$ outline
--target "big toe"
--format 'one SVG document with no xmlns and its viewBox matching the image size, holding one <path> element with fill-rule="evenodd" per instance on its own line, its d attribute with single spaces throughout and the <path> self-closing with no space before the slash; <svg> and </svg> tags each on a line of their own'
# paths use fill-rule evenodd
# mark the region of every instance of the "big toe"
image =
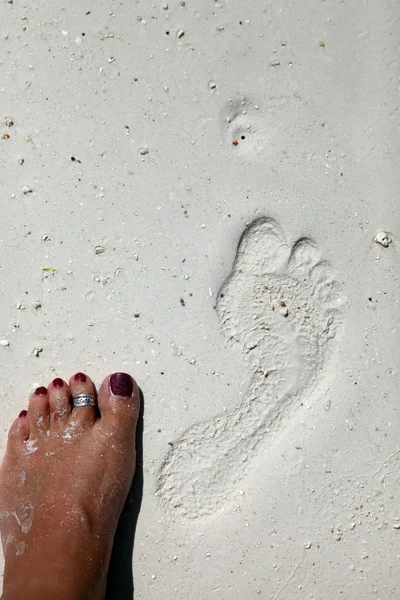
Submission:
<svg viewBox="0 0 400 600">
<path fill-rule="evenodd" d="M 139 388 L 133 377 L 126 373 L 118 372 L 108 376 L 104 380 L 98 392 L 98 406 L 101 414 L 101 418 L 109 422 L 114 422 L 119 428 L 123 426 L 134 430 L 139 416 L 140 404 Z"/>
</svg>

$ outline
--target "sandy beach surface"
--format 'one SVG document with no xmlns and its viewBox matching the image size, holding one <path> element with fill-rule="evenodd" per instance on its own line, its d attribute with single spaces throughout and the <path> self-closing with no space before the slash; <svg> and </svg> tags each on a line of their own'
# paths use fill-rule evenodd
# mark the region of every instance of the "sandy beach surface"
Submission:
<svg viewBox="0 0 400 600">
<path fill-rule="evenodd" d="M 0 278 L 1 452 L 5 447 L 8 426 L 22 408 L 32 387 L 84 370 L 99 384 L 107 373 L 123 369 L 134 374 L 144 394 L 142 496 L 133 554 L 134 600 L 237 600 L 261 598 L 265 600 L 394 600 L 400 593 L 400 570 L 399 267 L 399 3 L 392 0 L 316 0 L 271 2 L 258 0 L 112 1 L 2 1 L 0 8 L 1 69 L 0 96 L 0 177 L 1 181 Z"/>
</svg>

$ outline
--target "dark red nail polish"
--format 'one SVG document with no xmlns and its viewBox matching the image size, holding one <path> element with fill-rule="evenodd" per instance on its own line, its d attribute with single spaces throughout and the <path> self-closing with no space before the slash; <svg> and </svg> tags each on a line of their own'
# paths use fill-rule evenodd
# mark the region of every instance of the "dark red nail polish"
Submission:
<svg viewBox="0 0 400 600">
<path fill-rule="evenodd" d="M 19 415 L 19 417 L 26 417 L 28 413 L 26 410 L 22 410 Z"/>
<path fill-rule="evenodd" d="M 77 382 L 81 382 L 83 383 L 87 381 L 87 378 L 85 374 L 80 372 L 79 372 L 74 375 L 74 380 Z"/>
<path fill-rule="evenodd" d="M 43 386 L 38 388 L 35 391 L 35 395 L 46 395 L 48 392 L 46 387 Z"/>
<path fill-rule="evenodd" d="M 114 373 L 110 378 L 111 391 L 115 395 L 122 396 L 127 398 L 132 396 L 133 390 L 133 382 L 132 378 L 129 374 L 123 373 Z"/>
<path fill-rule="evenodd" d="M 64 383 L 62 379 L 60 378 L 55 378 L 52 383 L 55 388 L 59 388 L 63 387 Z"/>
</svg>

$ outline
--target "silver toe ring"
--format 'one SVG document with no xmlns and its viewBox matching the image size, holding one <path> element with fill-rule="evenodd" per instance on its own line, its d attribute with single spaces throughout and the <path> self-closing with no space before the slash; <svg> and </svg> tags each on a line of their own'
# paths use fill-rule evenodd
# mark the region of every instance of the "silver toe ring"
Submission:
<svg viewBox="0 0 400 600">
<path fill-rule="evenodd" d="M 95 406 L 96 406 L 96 404 L 95 397 L 91 395 L 87 394 L 79 394 L 79 395 L 72 397 L 72 403 L 74 408 L 78 407 Z"/>
</svg>

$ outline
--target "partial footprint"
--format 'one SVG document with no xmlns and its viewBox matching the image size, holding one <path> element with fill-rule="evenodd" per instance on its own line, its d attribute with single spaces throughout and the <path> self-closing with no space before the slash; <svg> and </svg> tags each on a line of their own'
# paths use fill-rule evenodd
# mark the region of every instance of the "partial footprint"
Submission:
<svg viewBox="0 0 400 600">
<path fill-rule="evenodd" d="M 271 97 L 265 100 L 262 108 L 257 103 L 246 97 L 240 97 L 237 99 L 232 99 L 223 106 L 220 117 L 220 124 L 223 135 L 223 141 L 231 150 L 236 156 L 247 156 L 253 160 L 258 156 L 264 156 L 265 151 L 275 146 L 279 132 L 275 125 L 276 115 L 273 119 L 269 118 L 287 104 L 287 98 L 283 97 Z M 268 122 L 271 125 L 267 128 Z"/>
<path fill-rule="evenodd" d="M 166 510 L 173 516 L 196 518 L 213 513 L 237 490 L 237 484 L 245 475 L 245 461 L 255 456 L 256 448 L 268 440 L 268 433 L 277 430 L 298 400 L 299 396 L 313 387 L 326 361 L 337 324 L 339 298 L 336 283 L 332 277 L 328 262 L 321 261 L 316 244 L 308 238 L 301 238 L 290 249 L 278 223 L 269 217 L 253 221 L 241 238 L 231 274 L 222 286 L 218 297 L 217 310 L 228 341 L 237 342 L 251 365 L 252 376 L 246 397 L 232 412 L 198 424 L 188 429 L 165 458 L 158 475 L 157 492 Z"/>
<path fill-rule="evenodd" d="M 222 130 L 226 132 L 226 142 L 228 146 L 232 147 L 232 143 L 236 146 L 235 153 L 242 155 L 250 154 L 252 157 L 262 151 L 266 142 L 264 138 L 262 125 L 257 113 L 259 107 L 248 99 L 242 98 L 239 100 L 231 101 L 225 105 L 221 113 L 221 124 Z"/>
</svg>

